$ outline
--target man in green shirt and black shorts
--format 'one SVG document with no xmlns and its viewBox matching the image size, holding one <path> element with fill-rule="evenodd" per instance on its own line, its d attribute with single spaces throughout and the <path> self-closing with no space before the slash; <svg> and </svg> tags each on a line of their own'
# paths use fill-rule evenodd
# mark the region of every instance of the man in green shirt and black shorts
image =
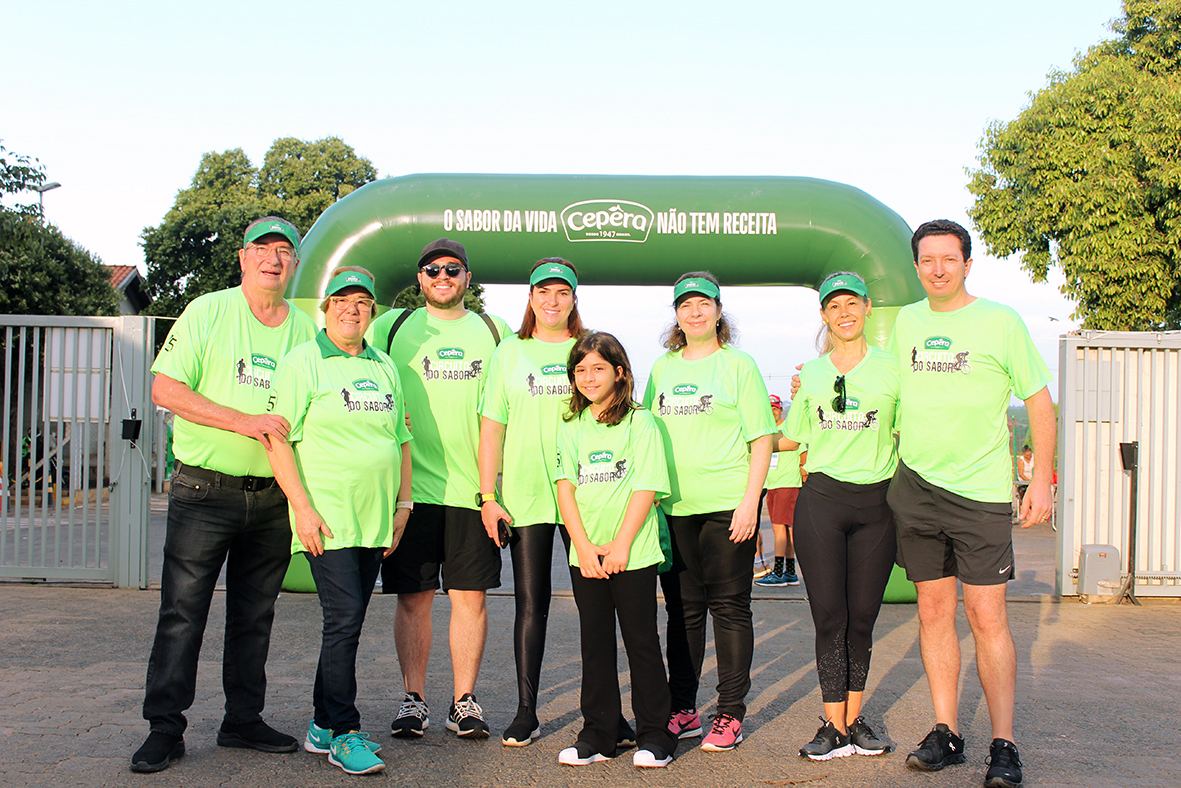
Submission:
<svg viewBox="0 0 1181 788">
<path fill-rule="evenodd" d="M 412 498 L 415 506 L 398 549 L 385 560 L 382 571 L 383 593 L 398 593 L 399 601 L 395 618 L 395 642 L 404 681 L 405 697 L 390 730 L 395 737 L 420 737 L 429 724 L 428 708 L 423 698 L 431 640 L 431 605 L 441 580 L 451 602 L 450 644 L 455 692 L 445 726 L 462 738 L 486 739 L 489 730 L 474 693 L 487 635 L 486 590 L 500 586 L 501 559 L 498 545 L 489 538 L 481 521 L 477 457 L 480 423 L 478 410 L 490 358 L 500 340 L 512 331 L 502 319 L 467 311 L 463 299 L 471 279 L 466 252 L 460 243 L 442 238 L 426 246 L 419 261 L 417 279 L 426 301 L 426 308 L 414 310 L 393 309 L 375 320 L 366 338 L 389 355 L 398 367 L 415 440 L 412 455 Z"/>
<path fill-rule="evenodd" d="M 286 439 L 290 424 L 280 416 L 266 412 L 272 377 L 278 362 L 293 348 L 315 338 L 315 324 L 283 297 L 298 264 L 299 233 L 293 225 L 276 217 L 265 217 L 248 225 L 239 257 L 242 274 L 241 286 L 203 295 L 189 304 L 171 330 L 153 366 L 152 401 L 176 414 L 174 448 L 177 463 L 170 486 L 159 618 L 148 667 L 142 716 L 150 722 L 150 736 L 131 758 L 133 772 L 159 772 L 184 755 L 185 712 L 194 700 L 198 657 L 214 589 L 224 563 L 226 570 L 226 625 L 223 676 L 225 716 L 217 736 L 217 745 L 273 752 L 292 752 L 298 747 L 295 738 L 270 728 L 261 718 L 266 688 L 265 666 L 276 599 L 290 559 L 291 534 L 285 496 L 275 481 L 267 456 L 272 438 Z"/>
<path fill-rule="evenodd" d="M 913 768 L 932 772 L 965 760 L 957 713 L 960 642 L 956 631 L 957 579 L 962 583 L 965 610 L 975 638 L 978 672 L 991 719 L 992 739 L 985 785 L 994 788 L 1014 788 L 1022 784 L 1021 763 L 1013 739 L 1016 661 L 1006 613 L 1005 584 L 1014 576 L 1011 528 L 1011 466 L 1006 415 L 1011 393 L 1026 402 L 1036 451 L 1035 476 L 1020 510 L 1025 526 L 1048 519 L 1051 511 L 1050 474 L 1055 436 L 1055 416 L 1047 385 L 1052 378 L 1020 317 L 1010 308 L 967 294 L 964 281 L 971 268 L 971 240 L 966 230 L 954 222 L 939 220 L 922 224 L 911 238 L 916 270 L 928 299 L 901 309 L 887 350 L 898 357 L 900 374 L 900 462 L 887 498 L 897 520 L 898 560 L 918 589 L 921 651 L 934 705 L 936 725 L 906 761 Z"/>
</svg>

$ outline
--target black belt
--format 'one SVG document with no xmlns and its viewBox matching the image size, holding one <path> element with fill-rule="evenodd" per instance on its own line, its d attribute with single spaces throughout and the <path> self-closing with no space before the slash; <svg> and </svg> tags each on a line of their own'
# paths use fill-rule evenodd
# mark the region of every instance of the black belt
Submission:
<svg viewBox="0 0 1181 788">
<path fill-rule="evenodd" d="M 186 465 L 177 460 L 175 470 L 175 474 L 182 474 L 205 481 L 215 486 L 236 489 L 251 492 L 255 492 L 266 489 L 277 484 L 275 477 L 237 476 L 225 474 L 197 466 Z"/>
</svg>

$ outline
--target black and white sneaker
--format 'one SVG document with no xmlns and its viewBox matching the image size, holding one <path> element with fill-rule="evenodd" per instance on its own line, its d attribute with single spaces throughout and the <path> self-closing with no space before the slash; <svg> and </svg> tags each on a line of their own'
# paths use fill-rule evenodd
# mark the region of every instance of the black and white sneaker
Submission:
<svg viewBox="0 0 1181 788">
<path fill-rule="evenodd" d="M 617 740 L 616 745 L 617 749 L 626 749 L 636 746 L 636 735 L 632 727 L 626 720 L 621 717 L 619 724 L 619 729 L 617 735 Z"/>
<path fill-rule="evenodd" d="M 857 754 L 868 756 L 875 756 L 891 752 L 893 747 L 889 742 L 879 739 L 863 718 L 859 716 L 848 728 L 850 742 Z"/>
<path fill-rule="evenodd" d="M 924 738 L 917 749 L 909 754 L 906 762 L 909 767 L 924 771 L 938 771 L 949 765 L 965 763 L 964 740 L 950 730 L 946 724 L 939 723 Z"/>
<path fill-rule="evenodd" d="M 445 724 L 447 729 L 456 733 L 459 737 L 471 739 L 481 739 L 489 737 L 489 728 L 483 716 L 483 712 L 473 693 L 466 693 L 457 701 L 453 701 Z"/>
<path fill-rule="evenodd" d="M 409 692 L 404 694 L 404 699 L 394 720 L 391 725 L 391 736 L 401 738 L 415 738 L 422 737 L 429 724 L 429 712 L 426 702 L 415 692 Z"/>
<path fill-rule="evenodd" d="M 528 746 L 540 736 L 540 728 L 538 719 L 534 710 L 526 706 L 520 706 L 513 721 L 504 731 L 502 735 L 502 742 L 503 746 L 518 747 Z"/>
<path fill-rule="evenodd" d="M 987 761 L 989 765 L 985 779 L 985 788 L 1021 788 L 1023 781 L 1022 766 L 1017 749 L 1013 743 L 1004 739 L 997 738 L 992 741 L 990 748 L 990 754 Z"/>
<path fill-rule="evenodd" d="M 848 734 L 839 732 L 832 723 L 821 717 L 823 723 L 813 740 L 799 750 L 801 756 L 813 760 L 824 761 L 839 757 L 846 757 L 852 755 L 855 751 Z"/>
</svg>

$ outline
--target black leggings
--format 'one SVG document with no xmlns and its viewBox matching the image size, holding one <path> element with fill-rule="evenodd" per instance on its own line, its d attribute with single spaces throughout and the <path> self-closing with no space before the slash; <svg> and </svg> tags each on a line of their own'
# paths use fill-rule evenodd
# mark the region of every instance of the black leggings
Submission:
<svg viewBox="0 0 1181 788">
<path fill-rule="evenodd" d="M 514 578 L 515 611 L 514 632 L 514 647 L 520 705 L 536 710 L 541 667 L 544 651 L 551 596 L 554 532 L 559 531 L 568 555 L 570 542 L 564 526 L 546 523 L 515 527 L 510 549 Z"/>
<path fill-rule="evenodd" d="M 893 565 L 896 550 L 895 525 L 885 497 L 890 480 L 863 485 L 840 482 L 822 473 L 811 473 L 802 488 L 795 508 L 794 535 L 797 558 L 803 571 L 816 634 L 816 664 L 824 703 L 840 703 L 847 699 L 848 692 L 864 692 L 870 663 L 873 630 Z"/>
</svg>

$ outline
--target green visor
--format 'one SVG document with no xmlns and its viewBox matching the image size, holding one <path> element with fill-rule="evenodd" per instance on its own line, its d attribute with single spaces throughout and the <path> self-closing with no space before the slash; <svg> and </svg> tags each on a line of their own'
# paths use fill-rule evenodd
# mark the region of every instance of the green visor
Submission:
<svg viewBox="0 0 1181 788">
<path fill-rule="evenodd" d="M 701 277 L 691 277 L 678 282 L 674 289 L 674 305 L 682 298 L 689 295 L 698 295 L 717 300 L 720 295 L 719 287 L 709 280 Z"/>
<path fill-rule="evenodd" d="M 530 286 L 535 286 L 547 280 L 557 279 L 565 282 L 575 289 L 577 288 L 577 277 L 574 271 L 567 265 L 556 262 L 547 262 L 535 268 L 530 277 Z"/>
<path fill-rule="evenodd" d="M 347 287 L 357 286 L 366 289 L 371 297 L 376 298 L 374 281 L 363 273 L 355 271 L 345 271 L 336 275 L 329 283 L 325 292 L 326 297 L 334 295 Z"/>
</svg>

